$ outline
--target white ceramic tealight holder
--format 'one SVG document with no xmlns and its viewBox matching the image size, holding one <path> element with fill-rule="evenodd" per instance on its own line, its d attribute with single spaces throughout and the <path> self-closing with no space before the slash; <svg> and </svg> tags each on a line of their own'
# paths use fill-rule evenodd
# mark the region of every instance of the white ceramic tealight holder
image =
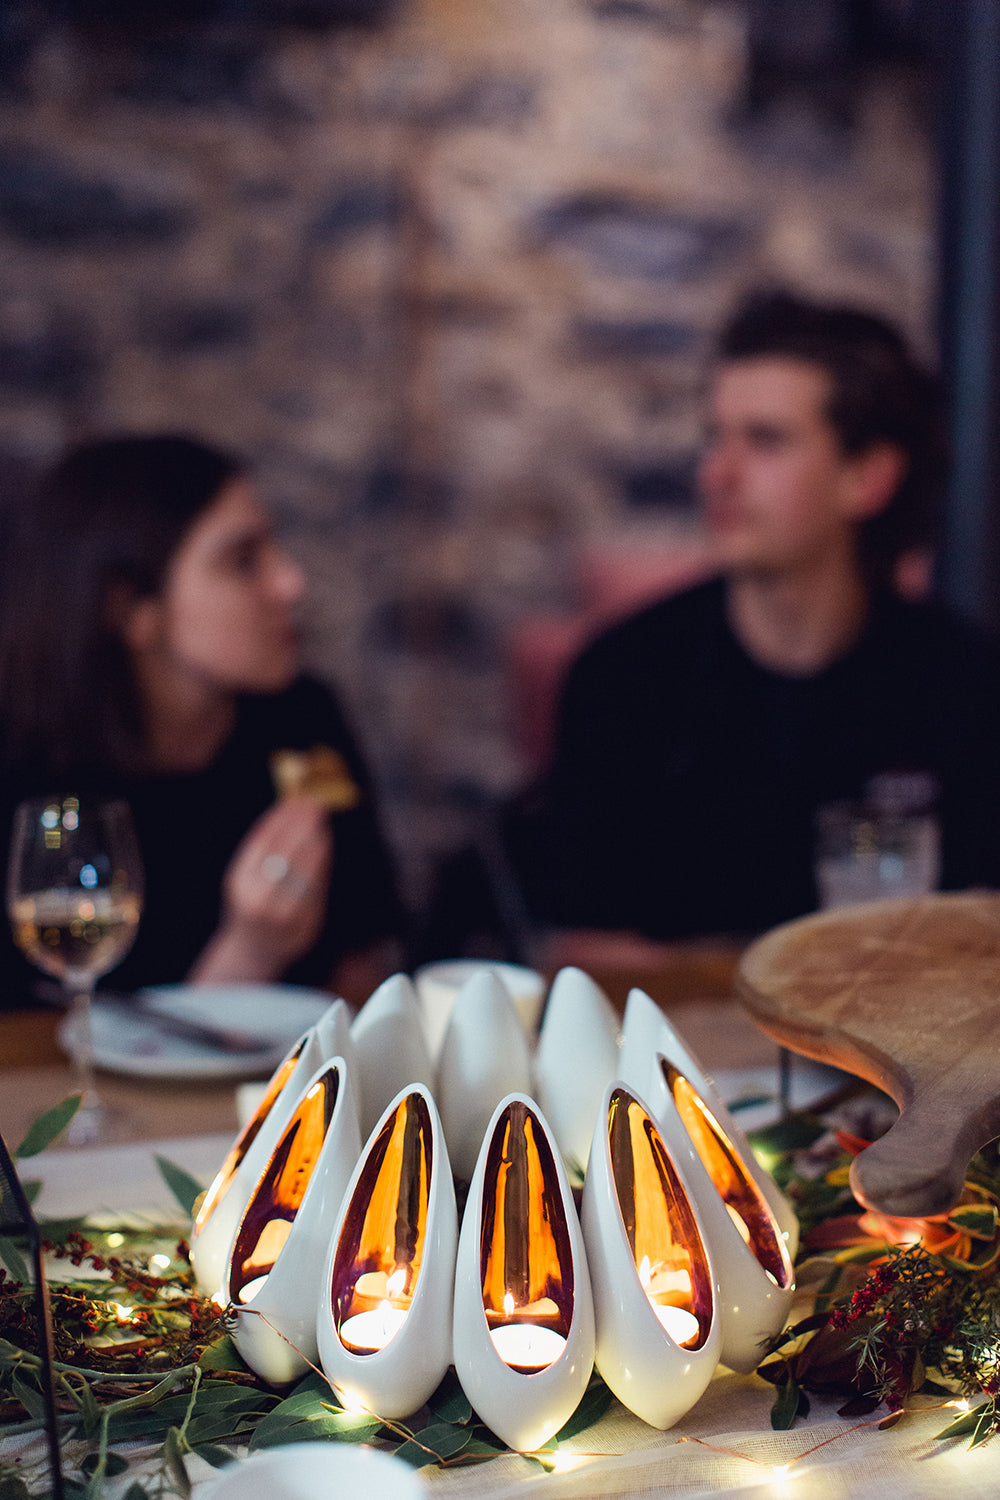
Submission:
<svg viewBox="0 0 1000 1500">
<path fill-rule="evenodd" d="M 566 967 L 557 974 L 550 992 L 535 1059 L 535 1080 L 538 1100 L 555 1136 L 571 1176 L 582 1183 L 599 1110 L 606 1087 L 619 1074 L 618 1018 L 604 992 L 580 968 Z"/>
<path fill-rule="evenodd" d="M 317 1290 L 333 1226 L 361 1149 L 350 1072 L 340 1057 L 324 1062 L 308 1084 L 245 1209 L 230 1252 L 224 1294 L 228 1302 L 227 1326 L 243 1359 L 266 1381 L 281 1386 L 299 1377 L 317 1360 L 316 1329 Z"/>
<path fill-rule="evenodd" d="M 439 1059 L 448 1023 L 460 990 L 474 976 L 487 970 L 500 980 L 511 997 L 527 1037 L 534 1038 L 545 997 L 545 980 L 539 972 L 523 965 L 499 961 L 468 959 L 436 960 L 415 970 L 414 979 L 429 1048 L 435 1062 Z"/>
<path fill-rule="evenodd" d="M 455 1279 L 453 1351 L 456 1373 L 469 1400 L 483 1422 L 514 1450 L 533 1451 L 545 1443 L 568 1419 L 582 1398 L 594 1365 L 594 1319 L 589 1276 L 582 1235 L 567 1176 L 555 1141 L 536 1104 L 522 1093 L 501 1100 L 489 1122 L 468 1195 L 460 1236 Z"/>
<path fill-rule="evenodd" d="M 362 1007 L 352 1024 L 351 1033 L 357 1067 L 356 1080 L 362 1138 L 367 1138 L 390 1101 L 406 1086 L 419 1082 L 430 1088 L 433 1083 L 433 1067 L 426 1043 L 415 990 L 407 975 L 397 973 L 382 983 Z"/>
<path fill-rule="evenodd" d="M 472 1177 L 488 1122 L 499 1101 L 509 1094 L 530 1092 L 530 1061 L 526 1038 L 510 996 L 501 982 L 488 970 L 475 973 L 461 989 L 447 1028 L 439 1065 L 435 1095 L 440 1111 L 453 1170 L 457 1178 L 467 1182 Z"/>
<path fill-rule="evenodd" d="M 748 1374 L 761 1362 L 764 1342 L 783 1328 L 794 1291 L 794 1274 L 785 1238 L 770 1206 L 739 1149 L 729 1137 L 696 1087 L 672 1061 L 658 1054 L 658 1078 L 647 1099 L 671 1159 L 680 1166 L 697 1209 L 699 1220 L 711 1248 L 722 1331 L 720 1361 L 733 1370 Z"/>
<path fill-rule="evenodd" d="M 429 1091 L 419 1084 L 400 1093 L 385 1112 L 363 1150 L 344 1197 L 320 1284 L 317 1341 L 320 1364 L 346 1403 L 388 1418 L 405 1417 L 420 1408 L 435 1390 L 451 1362 L 457 1219 L 453 1180 L 439 1115 Z"/>
<path fill-rule="evenodd" d="M 649 1109 L 632 1091 L 616 1081 L 606 1091 L 594 1135 L 583 1198 L 583 1228 L 592 1283 L 596 1324 L 596 1363 L 602 1377 L 620 1401 L 653 1427 L 667 1429 L 694 1405 L 708 1385 L 720 1359 L 721 1329 L 715 1296 L 715 1276 L 710 1253 L 685 1178 L 667 1150 Z"/>
<path fill-rule="evenodd" d="M 258 1106 L 238 1136 L 218 1173 L 206 1192 L 194 1220 L 191 1237 L 191 1260 L 199 1286 L 207 1296 L 219 1296 L 233 1238 L 247 1203 L 308 1082 L 322 1062 L 340 1055 L 351 1069 L 354 1051 L 350 1039 L 351 1012 L 343 999 L 333 1002 L 318 1022 L 297 1039 L 273 1074 Z"/>
<path fill-rule="evenodd" d="M 427 1490 L 420 1476 L 401 1459 L 366 1446 L 326 1441 L 304 1441 L 272 1447 L 233 1461 L 197 1489 L 200 1500 L 316 1500 L 323 1495 L 348 1500 L 426 1500 Z"/>
<path fill-rule="evenodd" d="M 655 1094 L 660 1086 L 659 1056 L 665 1056 L 678 1068 L 695 1088 L 745 1163 L 751 1175 L 770 1206 L 782 1233 L 790 1258 L 794 1260 L 798 1245 L 799 1228 L 794 1209 L 767 1171 L 757 1160 L 744 1133 L 732 1115 L 711 1078 L 658 1005 L 641 989 L 635 988 L 628 995 L 623 1022 L 619 1077 L 645 1099 Z"/>
</svg>

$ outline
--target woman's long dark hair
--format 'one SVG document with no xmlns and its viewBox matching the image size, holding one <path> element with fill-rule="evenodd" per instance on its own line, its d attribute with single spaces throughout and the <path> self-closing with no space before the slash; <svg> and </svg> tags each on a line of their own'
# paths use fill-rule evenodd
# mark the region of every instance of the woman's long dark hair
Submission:
<svg viewBox="0 0 1000 1500">
<path fill-rule="evenodd" d="M 170 561 L 192 525 L 243 468 L 234 458 L 192 438 L 170 435 L 118 436 L 79 445 L 69 451 L 6 518 L 7 555 L 0 595 L 0 737 L 6 765 L 57 776 L 68 771 L 78 775 L 133 774 L 143 769 L 145 745 L 141 707 L 129 655 L 115 621 L 129 601 L 161 591 Z"/>
</svg>

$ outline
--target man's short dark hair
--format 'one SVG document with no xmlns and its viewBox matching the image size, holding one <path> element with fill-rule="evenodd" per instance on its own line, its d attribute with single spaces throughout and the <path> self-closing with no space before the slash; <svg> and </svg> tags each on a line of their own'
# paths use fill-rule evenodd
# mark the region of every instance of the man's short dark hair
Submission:
<svg viewBox="0 0 1000 1500">
<path fill-rule="evenodd" d="M 900 331 L 882 317 L 854 307 L 822 304 L 779 290 L 755 292 L 739 305 L 717 339 L 717 359 L 724 363 L 764 358 L 791 358 L 818 367 L 828 375 L 831 388 L 827 414 L 845 454 L 856 455 L 883 441 L 897 445 L 907 457 L 906 473 L 885 511 L 863 523 L 859 531 L 860 558 L 871 579 L 886 580 L 903 551 L 928 544 L 947 469 L 947 448 L 943 407 L 938 381 L 918 362 Z"/>
</svg>

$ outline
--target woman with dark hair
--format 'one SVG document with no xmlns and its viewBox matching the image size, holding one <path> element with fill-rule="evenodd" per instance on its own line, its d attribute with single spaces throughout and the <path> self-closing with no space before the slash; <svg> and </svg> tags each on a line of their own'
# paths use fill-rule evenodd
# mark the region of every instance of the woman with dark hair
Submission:
<svg viewBox="0 0 1000 1500">
<path fill-rule="evenodd" d="M 364 961 L 400 928 L 400 908 L 365 765 L 333 694 L 300 673 L 295 612 L 304 588 L 304 575 L 276 540 L 252 480 L 237 460 L 198 441 L 178 436 L 128 436 L 78 445 L 47 474 L 27 502 L 8 517 L 10 538 L 0 607 L 0 740 L 5 832 L 14 803 L 26 795 L 72 789 L 124 795 L 132 807 L 146 870 L 145 908 L 136 944 L 110 980 L 117 989 L 170 981 L 288 981 L 334 985 L 349 965 L 374 982 L 386 966 Z M 34 976 L 9 943 L 1 1006 L 23 1003 Z M 291 783 L 293 794 L 275 798 L 280 782 Z"/>
</svg>

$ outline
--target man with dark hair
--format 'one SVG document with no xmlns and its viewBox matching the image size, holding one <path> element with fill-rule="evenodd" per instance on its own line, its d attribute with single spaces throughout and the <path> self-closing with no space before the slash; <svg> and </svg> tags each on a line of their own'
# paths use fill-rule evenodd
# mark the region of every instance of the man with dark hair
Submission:
<svg viewBox="0 0 1000 1500">
<path fill-rule="evenodd" d="M 994 647 L 935 605 L 904 600 L 894 586 L 902 555 L 927 539 L 930 508 L 944 475 L 942 423 L 935 387 L 892 326 L 871 315 L 775 293 L 755 296 L 740 308 L 721 334 L 708 402 L 708 434 L 697 480 L 720 576 L 681 595 L 662 600 L 607 631 L 576 659 L 562 695 L 554 763 L 513 823 L 513 840 L 534 915 L 549 925 L 634 931 L 655 939 L 757 931 L 816 907 L 813 856 L 817 808 L 834 800 L 861 797 L 873 779 L 903 772 L 937 788 L 944 887 L 999 882 L 1000 666 Z"/>
</svg>

